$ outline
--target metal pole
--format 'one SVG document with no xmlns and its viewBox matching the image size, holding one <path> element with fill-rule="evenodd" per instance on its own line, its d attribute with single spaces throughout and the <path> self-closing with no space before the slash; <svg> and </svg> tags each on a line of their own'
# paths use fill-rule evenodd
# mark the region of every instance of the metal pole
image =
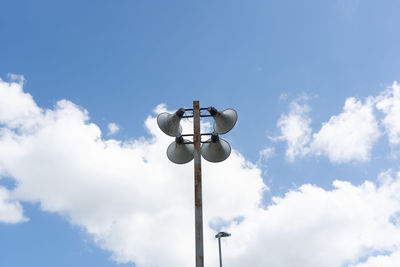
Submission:
<svg viewBox="0 0 400 267">
<path fill-rule="evenodd" d="M 222 255 L 221 250 L 221 239 L 219 236 L 218 240 L 219 248 L 219 255 L 220 267 L 222 267 L 222 257 L 221 253 Z"/>
<path fill-rule="evenodd" d="M 193 119 L 194 135 L 193 139 L 194 145 L 194 169 L 195 203 L 195 231 L 196 253 L 196 267 L 204 267 L 204 262 L 203 239 L 203 229 L 202 206 L 202 187 L 201 164 L 201 158 L 200 147 L 201 143 L 200 122 L 200 110 L 199 101 L 193 101 Z"/>
</svg>

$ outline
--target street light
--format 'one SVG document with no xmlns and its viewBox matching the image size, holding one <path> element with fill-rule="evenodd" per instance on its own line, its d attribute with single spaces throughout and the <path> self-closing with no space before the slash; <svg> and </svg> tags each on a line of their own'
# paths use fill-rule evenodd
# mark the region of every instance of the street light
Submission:
<svg viewBox="0 0 400 267">
<path fill-rule="evenodd" d="M 219 111 L 213 107 L 205 108 L 200 108 L 199 101 L 193 101 L 193 109 L 189 109 L 181 108 L 173 114 L 165 112 L 158 115 L 157 120 L 158 125 L 163 132 L 170 136 L 175 137 L 175 141 L 170 144 L 167 150 L 167 157 L 173 162 L 177 164 L 184 164 L 189 162 L 194 159 L 195 212 L 195 230 L 196 252 L 196 267 L 204 267 L 203 232 L 202 197 L 201 155 L 210 162 L 220 162 L 228 158 L 231 152 L 231 148 L 228 142 L 220 138 L 218 134 L 224 134 L 230 131 L 236 123 L 237 119 L 237 114 L 235 110 L 231 109 L 227 109 L 223 111 Z M 214 117 L 214 131 L 211 133 L 200 133 L 200 117 Z M 193 118 L 193 134 L 182 134 L 182 128 L 179 121 L 183 118 Z M 208 140 L 202 141 L 201 136 L 211 136 Z M 193 137 L 192 141 L 183 138 L 185 137 Z M 186 112 L 192 113 L 188 115 L 185 115 Z M 209 114 L 201 114 L 202 111 Z"/>
<path fill-rule="evenodd" d="M 226 232 L 220 232 L 214 237 L 217 238 L 218 238 L 219 252 L 219 257 L 220 267 L 222 267 L 222 261 L 221 244 L 221 240 L 220 242 L 221 237 L 227 237 L 231 236 L 231 234 Z"/>
</svg>

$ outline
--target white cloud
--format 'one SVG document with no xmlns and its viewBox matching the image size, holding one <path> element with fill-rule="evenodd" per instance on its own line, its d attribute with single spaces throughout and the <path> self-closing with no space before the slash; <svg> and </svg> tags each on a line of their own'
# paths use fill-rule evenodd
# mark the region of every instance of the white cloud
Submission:
<svg viewBox="0 0 400 267">
<path fill-rule="evenodd" d="M 307 154 L 308 150 L 306 147 L 310 140 L 311 132 L 312 131 L 310 126 L 311 120 L 308 115 L 310 111 L 310 107 L 305 103 L 300 103 L 299 101 L 295 101 L 290 104 L 289 113 L 287 114 L 283 114 L 277 122 L 277 126 L 280 128 L 281 134 L 278 138 L 278 140 L 282 140 L 287 142 L 286 155 L 290 161 L 293 161 L 297 156 L 301 156 Z"/>
<path fill-rule="evenodd" d="M 386 114 L 382 122 L 385 127 L 391 143 L 396 144 L 400 143 L 400 126 L 397 122 L 400 115 L 400 87 L 395 83 L 391 88 L 377 97 L 368 97 L 363 101 L 352 97 L 346 98 L 342 113 L 330 117 L 328 121 L 323 123 L 319 131 L 312 134 L 312 130 L 310 126 L 311 121 L 309 114 L 310 107 L 305 103 L 299 104 L 299 101 L 293 101 L 289 107 L 289 113 L 281 116 L 277 124 L 281 132 L 281 136 L 274 139 L 287 142 L 286 156 L 290 161 L 294 161 L 296 157 L 302 157 L 308 155 L 324 156 L 328 157 L 331 162 L 349 162 L 353 161 L 366 162 L 370 160 L 372 149 L 382 134 L 381 133 L 380 125 L 376 117 L 376 111 L 375 106 Z"/>
<path fill-rule="evenodd" d="M 0 187 L 0 223 L 5 223 L 12 224 L 24 222 L 28 220 L 28 219 L 23 216 L 23 211 L 21 206 L 19 202 L 11 199 L 10 193 L 6 188 L 2 187 Z"/>
<path fill-rule="evenodd" d="M 21 84 L 18 93 L 9 107 L 15 111 L 5 119 L 0 114 L 0 174 L 6 174 L 16 180 L 12 201 L 38 202 L 44 211 L 57 213 L 86 230 L 102 248 L 112 252 L 114 260 L 120 262 L 135 261 L 138 267 L 165 266 L 184 267 L 192 265 L 194 260 L 194 247 L 193 174 L 192 165 L 175 165 L 167 160 L 165 151 L 172 139 L 159 131 L 154 116 L 149 116 L 145 123 L 151 137 L 124 142 L 113 139 L 103 139 L 99 127 L 89 121 L 88 113 L 70 102 L 62 99 L 52 110 L 39 110 L 34 102 L 30 104 L 40 111 L 22 117 L 17 107 L 26 100 Z M 233 222 L 223 228 L 233 234 L 224 241 L 224 260 L 227 266 L 238 267 L 248 266 L 259 267 L 269 266 L 336 267 L 359 263 L 359 259 L 373 260 L 377 251 L 387 251 L 397 253 L 400 246 L 400 233 L 398 217 L 400 210 L 400 176 L 387 173 L 381 177 L 379 186 L 369 181 L 357 187 L 347 182 L 335 181 L 333 190 L 325 190 L 313 185 L 304 185 L 280 198 L 274 198 L 273 203 L 265 209 L 261 208 L 263 191 L 267 189 L 261 178 L 261 170 L 234 150 L 229 159 L 219 164 L 214 164 L 203 161 L 204 218 L 205 258 L 207 267 L 218 266 L 217 242 L 214 237 L 215 222 Z M 189 122 L 183 121 L 184 130 L 188 132 L 192 126 Z M 161 105 L 155 109 L 159 112 L 166 108 Z"/>
<path fill-rule="evenodd" d="M 400 250 L 389 255 L 379 255 L 374 257 L 370 257 L 367 261 L 359 264 L 352 265 L 349 267 L 395 267 L 399 265 L 400 259 Z"/>
<path fill-rule="evenodd" d="M 108 131 L 107 135 L 112 135 L 118 133 L 120 129 L 118 125 L 115 123 L 109 123 L 108 126 Z"/>
<path fill-rule="evenodd" d="M 377 102 L 376 107 L 386 115 L 382 121 L 382 123 L 384 126 L 389 137 L 389 142 L 394 145 L 400 144 L 400 85 L 396 82 L 394 82 L 393 85 L 386 90 L 377 97 Z"/>
<path fill-rule="evenodd" d="M 7 76 L 10 80 L 15 82 L 23 84 L 25 80 L 25 79 L 24 75 L 15 74 L 11 73 L 8 73 Z"/>
<path fill-rule="evenodd" d="M 242 224 L 234 225 L 227 230 L 233 233 L 224 246 L 224 256 L 227 266 L 249 266 L 260 267 L 264 266 L 287 267 L 291 266 L 318 267 L 339 267 L 358 262 L 365 258 L 373 258 L 376 253 L 382 251 L 398 253 L 400 246 L 400 222 L 395 223 L 391 218 L 400 212 L 400 181 L 398 173 L 395 178 L 385 180 L 383 184 L 377 186 L 371 182 L 366 182 L 358 187 L 343 181 L 334 181 L 334 190 L 325 190 L 313 185 L 303 185 L 297 190 L 291 191 L 281 198 L 274 198 L 274 204 L 269 206 L 264 210 L 256 210 L 247 216 Z"/>
<path fill-rule="evenodd" d="M 312 153 L 319 155 L 322 154 L 328 156 L 332 162 L 365 161 L 368 161 L 370 157 L 370 152 L 374 144 L 380 136 L 380 131 L 374 113 L 374 102 L 372 98 L 368 98 L 364 103 L 354 98 L 348 98 L 345 103 L 342 113 L 336 116 L 332 116 L 329 121 L 323 124 L 319 132 L 315 133 L 310 146 Z"/>
<path fill-rule="evenodd" d="M 279 97 L 279 100 L 284 101 L 286 101 L 288 98 L 288 94 L 286 93 L 281 93 Z"/>
<path fill-rule="evenodd" d="M 260 151 L 259 152 L 259 157 L 260 157 L 259 161 L 265 161 L 267 160 L 274 155 L 275 151 L 274 147 L 268 147 Z"/>
<path fill-rule="evenodd" d="M 9 127 L 22 127 L 31 126 L 33 120 L 40 114 L 41 110 L 38 108 L 31 95 L 23 92 L 22 90 L 23 82 L 22 78 L 16 81 L 10 83 L 3 81 L 0 77 L 0 123 L 5 123 Z M 15 76 L 13 79 L 17 79 Z"/>
</svg>

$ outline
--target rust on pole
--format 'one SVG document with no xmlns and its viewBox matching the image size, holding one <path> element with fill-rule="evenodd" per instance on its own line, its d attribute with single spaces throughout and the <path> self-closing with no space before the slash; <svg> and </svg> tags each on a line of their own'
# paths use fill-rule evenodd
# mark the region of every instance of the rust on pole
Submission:
<svg viewBox="0 0 400 267">
<path fill-rule="evenodd" d="M 194 145 L 194 179 L 195 201 L 195 232 L 196 254 L 196 267 L 204 267 L 204 260 L 203 237 L 203 227 L 202 204 L 202 186 L 201 163 L 201 158 L 200 147 L 201 143 L 200 122 L 200 110 L 199 101 L 193 101 L 193 123 L 194 135 L 193 139 Z"/>
</svg>

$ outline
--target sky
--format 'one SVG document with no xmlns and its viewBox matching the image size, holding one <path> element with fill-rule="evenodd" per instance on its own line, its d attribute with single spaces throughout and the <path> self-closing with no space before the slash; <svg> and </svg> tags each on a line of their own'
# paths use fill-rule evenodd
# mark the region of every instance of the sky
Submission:
<svg viewBox="0 0 400 267">
<path fill-rule="evenodd" d="M 173 139 L 160 131 L 156 122 L 158 113 L 192 107 L 192 101 L 199 100 L 201 107 L 234 108 L 238 114 L 237 125 L 222 137 L 230 143 L 233 151 L 228 159 L 220 163 L 203 162 L 203 198 L 205 262 L 208 267 L 218 266 L 218 244 L 214 236 L 220 230 L 233 234 L 222 240 L 224 266 L 329 267 L 394 267 L 400 260 L 400 85 L 400 31 L 399 22 L 400 2 L 395 0 L 372 1 L 364 0 L 203 1 L 199 2 L 182 1 L 132 0 L 97 1 L 3 0 L 0 6 L 0 266 L 9 267 L 37 266 L 153 267 L 166 266 L 185 267 L 194 265 L 194 221 L 193 162 L 179 166 L 167 160 L 166 149 Z M 192 132 L 192 119 L 183 119 L 184 134 Z M 212 131 L 212 120 L 203 120 L 202 132 Z"/>
</svg>

